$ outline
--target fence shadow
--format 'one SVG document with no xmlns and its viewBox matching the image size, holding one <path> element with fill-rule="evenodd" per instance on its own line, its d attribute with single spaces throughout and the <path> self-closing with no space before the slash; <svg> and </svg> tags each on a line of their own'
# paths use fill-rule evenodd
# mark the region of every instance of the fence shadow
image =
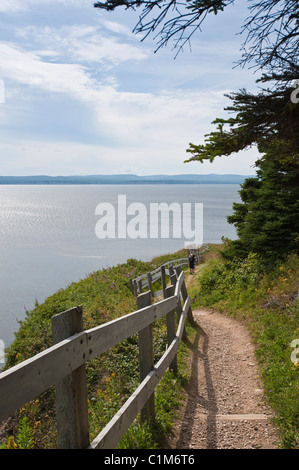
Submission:
<svg viewBox="0 0 299 470">
<path fill-rule="evenodd" d="M 217 440 L 216 417 L 218 410 L 217 403 L 210 367 L 208 355 L 209 341 L 209 337 L 202 328 L 198 326 L 198 330 L 193 343 L 188 340 L 186 342 L 187 346 L 193 351 L 191 367 L 191 376 L 189 382 L 186 387 L 186 392 L 188 397 L 182 421 L 182 425 L 178 439 L 175 448 L 180 449 L 189 448 L 192 438 L 192 433 L 197 432 L 193 430 L 196 424 L 196 407 L 201 406 L 206 414 L 206 425 L 204 420 L 201 421 L 202 425 L 206 427 L 205 431 L 206 435 L 206 449 L 217 449 Z M 206 390 L 206 398 L 199 389 L 199 383 L 198 379 L 199 373 L 199 365 L 201 361 L 204 369 L 204 375 Z"/>
</svg>

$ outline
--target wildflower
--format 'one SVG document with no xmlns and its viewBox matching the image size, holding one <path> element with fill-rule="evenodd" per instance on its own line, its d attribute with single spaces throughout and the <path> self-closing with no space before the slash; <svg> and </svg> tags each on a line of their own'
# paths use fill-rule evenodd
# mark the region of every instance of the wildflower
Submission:
<svg viewBox="0 0 299 470">
<path fill-rule="evenodd" d="M 18 447 L 16 442 L 15 441 L 13 436 L 11 436 L 8 438 L 7 445 L 7 449 L 16 449 Z"/>
</svg>

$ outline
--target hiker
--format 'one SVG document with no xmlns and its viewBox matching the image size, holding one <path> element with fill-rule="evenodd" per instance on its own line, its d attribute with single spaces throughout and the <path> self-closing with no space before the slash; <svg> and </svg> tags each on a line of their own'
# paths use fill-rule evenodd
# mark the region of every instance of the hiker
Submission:
<svg viewBox="0 0 299 470">
<path fill-rule="evenodd" d="M 194 273 L 195 261 L 195 255 L 193 254 L 192 253 L 189 257 L 189 262 L 190 274 L 193 274 Z"/>
</svg>

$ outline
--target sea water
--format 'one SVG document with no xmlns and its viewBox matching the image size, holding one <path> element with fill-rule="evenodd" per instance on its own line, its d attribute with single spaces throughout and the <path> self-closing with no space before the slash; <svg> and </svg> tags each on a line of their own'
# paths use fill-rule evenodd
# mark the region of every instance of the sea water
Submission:
<svg viewBox="0 0 299 470">
<path fill-rule="evenodd" d="M 99 269 L 125 262 L 129 257 L 148 261 L 155 256 L 183 249 L 186 240 L 172 237 L 168 238 L 111 238 L 101 239 L 97 237 L 95 227 L 99 218 L 96 214 L 96 207 L 103 202 L 116 206 L 119 195 L 126 196 L 127 204 L 139 202 L 146 206 L 152 203 L 175 203 L 203 204 L 203 243 L 220 243 L 222 235 L 235 240 L 236 234 L 234 226 L 228 224 L 226 219 L 233 211 L 233 203 L 240 201 L 239 191 L 241 186 L 235 184 L 179 185 L 151 185 L 0 185 L 0 261 L 1 265 L 0 284 L 0 338 L 7 348 L 14 339 L 14 333 L 18 328 L 18 321 L 25 319 L 26 311 L 34 308 L 35 301 L 40 302 L 57 291 Z"/>
</svg>

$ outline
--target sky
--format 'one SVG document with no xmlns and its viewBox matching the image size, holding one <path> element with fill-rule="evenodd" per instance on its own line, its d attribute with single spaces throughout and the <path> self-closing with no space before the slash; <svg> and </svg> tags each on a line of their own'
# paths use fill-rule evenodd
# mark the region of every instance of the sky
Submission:
<svg viewBox="0 0 299 470">
<path fill-rule="evenodd" d="M 155 53 L 156 43 L 153 35 L 142 41 L 143 36 L 131 33 L 140 13 L 122 9 L 110 13 L 93 7 L 93 0 L 0 0 L 0 175 L 41 175 L 136 174 L 140 175 L 169 174 L 255 174 L 254 164 L 258 156 L 257 149 L 252 149 L 227 157 L 216 158 L 213 163 L 183 163 L 190 155 L 186 151 L 190 142 L 197 144 L 204 143 L 205 135 L 216 129 L 212 122 L 216 117 L 226 117 L 224 109 L 231 101 L 223 95 L 244 88 L 251 92 L 257 89 L 256 75 L 252 69 L 234 68 L 241 55 L 240 48 L 245 36 L 238 34 L 248 13 L 246 0 L 238 0 L 219 15 L 209 15 L 202 28 L 192 37 L 191 48 L 187 47 L 176 56 L 171 44 Z"/>
</svg>

